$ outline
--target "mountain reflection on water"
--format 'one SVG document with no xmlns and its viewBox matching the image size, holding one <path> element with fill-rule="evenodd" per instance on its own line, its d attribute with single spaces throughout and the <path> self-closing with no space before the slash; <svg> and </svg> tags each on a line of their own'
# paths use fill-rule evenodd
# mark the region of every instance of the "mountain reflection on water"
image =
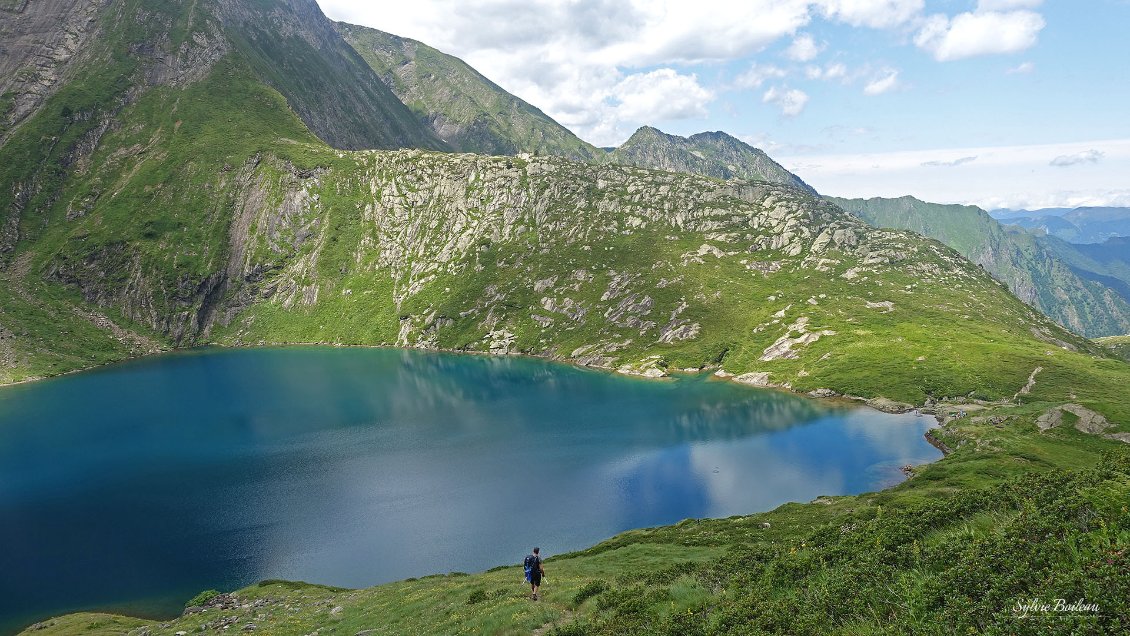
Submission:
<svg viewBox="0 0 1130 636">
<path fill-rule="evenodd" d="M 519 560 L 535 543 L 551 554 L 582 548 L 629 528 L 674 523 L 684 518 L 749 513 L 826 494 L 858 493 L 898 482 L 900 465 L 932 461 L 941 455 L 922 439 L 930 421 L 752 389 L 703 377 L 648 382 L 536 360 L 366 349 L 288 348 L 193 352 L 148 359 L 55 380 L 0 390 L 0 582 L 0 632 L 44 616 L 81 608 L 106 608 L 153 614 L 173 613 L 201 588 L 236 588 L 264 578 L 283 578 L 354 587 L 443 571 L 472 571 Z"/>
</svg>

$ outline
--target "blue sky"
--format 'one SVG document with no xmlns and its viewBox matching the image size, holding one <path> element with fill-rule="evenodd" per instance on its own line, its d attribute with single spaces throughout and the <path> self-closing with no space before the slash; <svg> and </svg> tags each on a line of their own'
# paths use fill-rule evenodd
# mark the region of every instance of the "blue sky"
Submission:
<svg viewBox="0 0 1130 636">
<path fill-rule="evenodd" d="M 677 135 L 721 129 L 762 148 L 823 192 L 847 196 L 895 196 L 911 194 L 931 201 L 973 203 L 987 208 L 1130 204 L 1130 52 L 1123 33 L 1130 24 L 1130 0 L 749 0 L 745 2 L 653 0 L 418 0 L 408 3 L 319 0 L 328 16 L 415 38 L 464 59 L 500 85 L 537 106 L 588 141 L 601 146 L 618 145 L 640 125 L 652 125 Z"/>
</svg>

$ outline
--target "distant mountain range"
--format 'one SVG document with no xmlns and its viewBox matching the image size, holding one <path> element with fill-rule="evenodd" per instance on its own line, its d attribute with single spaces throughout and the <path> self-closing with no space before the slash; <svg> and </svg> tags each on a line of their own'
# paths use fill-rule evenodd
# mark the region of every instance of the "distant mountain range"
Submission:
<svg viewBox="0 0 1130 636">
<path fill-rule="evenodd" d="M 1069 242 L 1078 244 L 1101 243 L 1111 238 L 1130 236 L 1130 207 L 1081 207 L 1079 208 L 1052 208 L 1033 210 L 993 210 L 991 215 L 1005 224 L 1014 225 L 1031 230 L 1036 230 Z"/>
</svg>

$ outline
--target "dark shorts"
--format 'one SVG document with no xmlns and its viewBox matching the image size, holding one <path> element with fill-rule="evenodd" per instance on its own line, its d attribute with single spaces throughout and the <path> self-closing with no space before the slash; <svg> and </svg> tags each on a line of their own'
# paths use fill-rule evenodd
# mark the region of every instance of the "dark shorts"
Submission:
<svg viewBox="0 0 1130 636">
<path fill-rule="evenodd" d="M 530 578 L 530 582 L 534 585 L 540 585 L 542 578 L 542 573 L 536 570 L 531 572 Z"/>
</svg>

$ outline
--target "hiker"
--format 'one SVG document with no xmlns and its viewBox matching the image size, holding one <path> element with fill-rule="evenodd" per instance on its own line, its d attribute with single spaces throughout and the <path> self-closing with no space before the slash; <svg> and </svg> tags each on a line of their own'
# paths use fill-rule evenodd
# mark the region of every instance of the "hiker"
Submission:
<svg viewBox="0 0 1130 636">
<path fill-rule="evenodd" d="M 524 569 L 526 581 L 530 583 L 532 592 L 531 599 L 537 602 L 538 598 L 538 591 L 544 575 L 544 569 L 540 555 L 540 548 L 535 547 L 530 555 L 526 556 L 524 562 Z"/>
</svg>

